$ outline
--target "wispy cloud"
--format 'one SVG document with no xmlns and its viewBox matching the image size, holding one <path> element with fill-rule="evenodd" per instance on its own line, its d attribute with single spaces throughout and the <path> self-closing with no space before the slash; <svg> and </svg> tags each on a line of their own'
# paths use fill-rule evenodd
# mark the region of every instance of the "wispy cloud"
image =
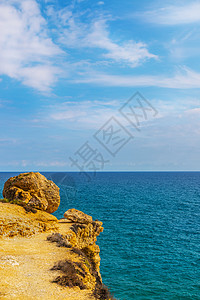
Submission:
<svg viewBox="0 0 200 300">
<path fill-rule="evenodd" d="M 58 46 L 54 44 L 52 40 L 48 37 L 46 20 L 42 17 L 39 6 L 35 0 L 7 0 L 9 1 L 2 0 L 0 4 L 0 54 L 1 58 L 0 63 L 0 74 L 5 75 L 18 80 L 29 86 L 37 89 L 41 91 L 48 91 L 55 82 L 59 69 L 52 64 L 51 60 L 62 53 Z"/>
<path fill-rule="evenodd" d="M 130 87 L 149 86 L 153 86 L 166 88 L 179 89 L 185 89 L 200 88 L 200 73 L 194 71 L 188 68 L 184 67 L 175 73 L 175 75 L 170 77 L 161 75 L 163 76 L 140 75 L 136 76 L 116 75 L 111 75 L 100 73 L 85 74 L 82 78 L 76 79 L 75 78 L 74 83 L 89 83 L 102 85 L 107 86 Z"/>
<path fill-rule="evenodd" d="M 148 11 L 145 12 L 141 14 L 148 22 L 165 25 L 174 25 L 187 24 L 200 22 L 200 2 L 198 1 L 188 3 L 190 4 L 186 3 L 179 5 L 163 6 L 163 7 L 156 10 Z"/>
<path fill-rule="evenodd" d="M 194 108 L 187 111 L 189 114 L 196 114 L 194 115 L 200 114 L 200 108 L 198 107 L 199 108 Z"/>
<path fill-rule="evenodd" d="M 100 59 L 107 59 L 113 62 L 121 63 L 129 66 L 134 67 L 138 65 L 146 60 L 151 59 L 157 59 L 156 55 L 149 52 L 148 47 L 144 42 L 137 42 L 133 40 L 122 41 L 120 40 L 115 40 L 110 37 L 110 29 L 108 23 L 111 17 L 105 16 L 95 16 L 90 14 L 92 13 L 87 11 L 81 13 L 73 11 L 74 7 L 70 6 L 59 11 L 55 11 L 52 7 L 49 8 L 48 13 L 54 20 L 55 24 L 59 24 L 57 29 L 57 33 L 59 37 L 59 42 L 66 46 L 66 47 L 78 49 L 99 49 L 102 51 L 99 54 Z M 88 20 L 86 22 L 82 20 L 83 16 Z"/>
<path fill-rule="evenodd" d="M 46 122 L 50 121 L 59 122 L 65 124 L 69 127 L 77 128 L 78 129 L 82 128 L 87 129 L 96 129 L 105 122 L 112 116 L 116 114 L 117 110 L 120 106 L 120 101 L 115 100 L 109 101 L 98 101 L 95 100 L 91 101 L 67 102 L 58 105 L 54 105 L 47 108 L 47 111 L 44 112 L 45 117 L 42 119 Z"/>
<path fill-rule="evenodd" d="M 132 67 L 136 66 L 145 60 L 152 58 L 156 59 L 158 57 L 155 55 L 150 53 L 147 48 L 147 44 L 140 42 L 136 42 L 132 40 L 127 42 L 122 43 L 118 43 L 113 41 L 109 38 L 109 33 L 108 28 L 106 24 L 106 20 L 97 20 L 92 25 L 92 29 L 90 33 L 84 37 L 84 42 L 87 47 L 94 47 L 99 48 L 107 52 L 103 54 L 104 57 L 118 62 L 126 63 Z"/>
<path fill-rule="evenodd" d="M 200 35 L 199 31 L 198 26 L 192 26 L 192 28 L 190 27 L 186 30 L 182 30 L 178 33 L 174 33 L 174 37 L 169 41 L 165 41 L 165 48 L 169 50 L 170 56 L 174 62 L 179 63 L 184 61 L 189 58 L 198 59 L 200 50 Z"/>
</svg>

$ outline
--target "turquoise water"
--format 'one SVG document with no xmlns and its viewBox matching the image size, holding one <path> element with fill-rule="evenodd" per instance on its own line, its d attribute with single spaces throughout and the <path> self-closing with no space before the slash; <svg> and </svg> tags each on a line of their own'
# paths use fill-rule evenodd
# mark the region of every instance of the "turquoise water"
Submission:
<svg viewBox="0 0 200 300">
<path fill-rule="evenodd" d="M 158 299 L 162 300 L 189 299 L 193 300 L 200 299 L 200 191 L 200 172 L 194 172 L 170 172 L 137 172 L 133 173 L 100 173 L 90 182 L 86 182 L 83 177 L 76 173 L 42 173 L 61 187 L 61 204 L 55 215 L 61 218 L 66 210 L 73 207 L 93 216 L 93 218 L 103 221 L 105 229 L 98 239 L 98 243 L 101 249 L 101 273 L 105 284 L 109 286 L 117 299 L 124 300 L 138 299 L 145 300 Z M 15 173 L 0 173 L 0 186 L 1 190 L 6 179 Z"/>
</svg>

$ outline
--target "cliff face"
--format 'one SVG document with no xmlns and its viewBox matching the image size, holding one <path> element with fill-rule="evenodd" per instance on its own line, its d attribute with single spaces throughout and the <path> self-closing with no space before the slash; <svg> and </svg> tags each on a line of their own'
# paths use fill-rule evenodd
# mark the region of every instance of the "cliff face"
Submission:
<svg viewBox="0 0 200 300">
<path fill-rule="evenodd" d="M 77 281 L 77 285 L 81 288 L 91 289 L 96 294 L 100 293 L 102 286 L 102 281 L 99 268 L 100 266 L 100 257 L 99 253 L 100 251 L 99 246 L 95 243 L 98 235 L 103 231 L 102 222 L 96 221 L 86 224 L 72 222 L 69 220 L 63 219 L 59 221 L 59 234 L 53 234 L 47 238 L 52 242 L 56 242 L 58 246 L 66 248 L 69 255 L 70 256 L 65 265 L 65 260 L 60 263 L 64 266 L 59 269 L 64 273 L 61 277 L 57 278 L 57 282 L 63 285 L 65 285 L 73 279 L 68 277 L 65 267 L 70 264 L 69 268 L 74 268 L 74 274 L 70 274 L 72 278 L 75 275 Z M 75 255 L 78 260 L 74 262 L 71 256 Z"/>
<path fill-rule="evenodd" d="M 103 230 L 102 223 L 98 221 L 94 221 L 88 215 L 90 222 L 83 223 L 79 218 L 73 220 L 64 218 L 59 221 L 53 216 L 45 212 L 37 210 L 36 214 L 30 211 L 28 213 L 24 208 L 14 204 L 4 203 L 0 203 L 0 274 L 1 282 L 0 299 L 7 299 L 82 299 L 111 299 L 108 290 L 103 286 L 99 269 L 100 263 L 99 248 L 96 244 L 97 237 Z"/>
</svg>

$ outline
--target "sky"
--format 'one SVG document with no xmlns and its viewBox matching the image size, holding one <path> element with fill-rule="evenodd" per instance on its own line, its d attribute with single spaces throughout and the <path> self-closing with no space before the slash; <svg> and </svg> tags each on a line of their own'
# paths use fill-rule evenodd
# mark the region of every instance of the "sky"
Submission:
<svg viewBox="0 0 200 300">
<path fill-rule="evenodd" d="M 200 166 L 200 34 L 200 1 L 128 0 L 124 1 L 112 0 L 99 1 L 91 0 L 0 0 L 0 167 L 0 171 L 80 171 L 84 172 L 111 171 L 200 171 Z"/>
</svg>

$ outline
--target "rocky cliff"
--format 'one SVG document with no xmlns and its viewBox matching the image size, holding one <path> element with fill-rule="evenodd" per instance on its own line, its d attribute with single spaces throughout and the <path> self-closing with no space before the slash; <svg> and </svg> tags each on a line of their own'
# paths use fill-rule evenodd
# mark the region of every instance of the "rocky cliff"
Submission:
<svg viewBox="0 0 200 300">
<path fill-rule="evenodd" d="M 113 299 L 110 295 L 108 289 L 103 285 L 100 273 L 100 263 L 99 248 L 96 244 L 97 236 L 103 231 L 102 222 L 98 221 L 93 221 L 92 217 L 74 209 L 68 210 L 65 214 L 65 218 L 60 220 L 45 211 L 34 208 L 30 205 L 25 205 L 14 204 L 15 200 L 11 199 L 5 199 L 0 202 L 0 279 L 1 283 L 0 294 L 0 299 L 70 299 L 74 300 L 104 299 Z M 27 186 L 23 190 L 28 191 Z M 14 193 L 15 197 L 19 193 Z M 22 203 L 26 202 L 24 198 Z M 13 186 L 10 185 L 11 191 Z"/>
</svg>

